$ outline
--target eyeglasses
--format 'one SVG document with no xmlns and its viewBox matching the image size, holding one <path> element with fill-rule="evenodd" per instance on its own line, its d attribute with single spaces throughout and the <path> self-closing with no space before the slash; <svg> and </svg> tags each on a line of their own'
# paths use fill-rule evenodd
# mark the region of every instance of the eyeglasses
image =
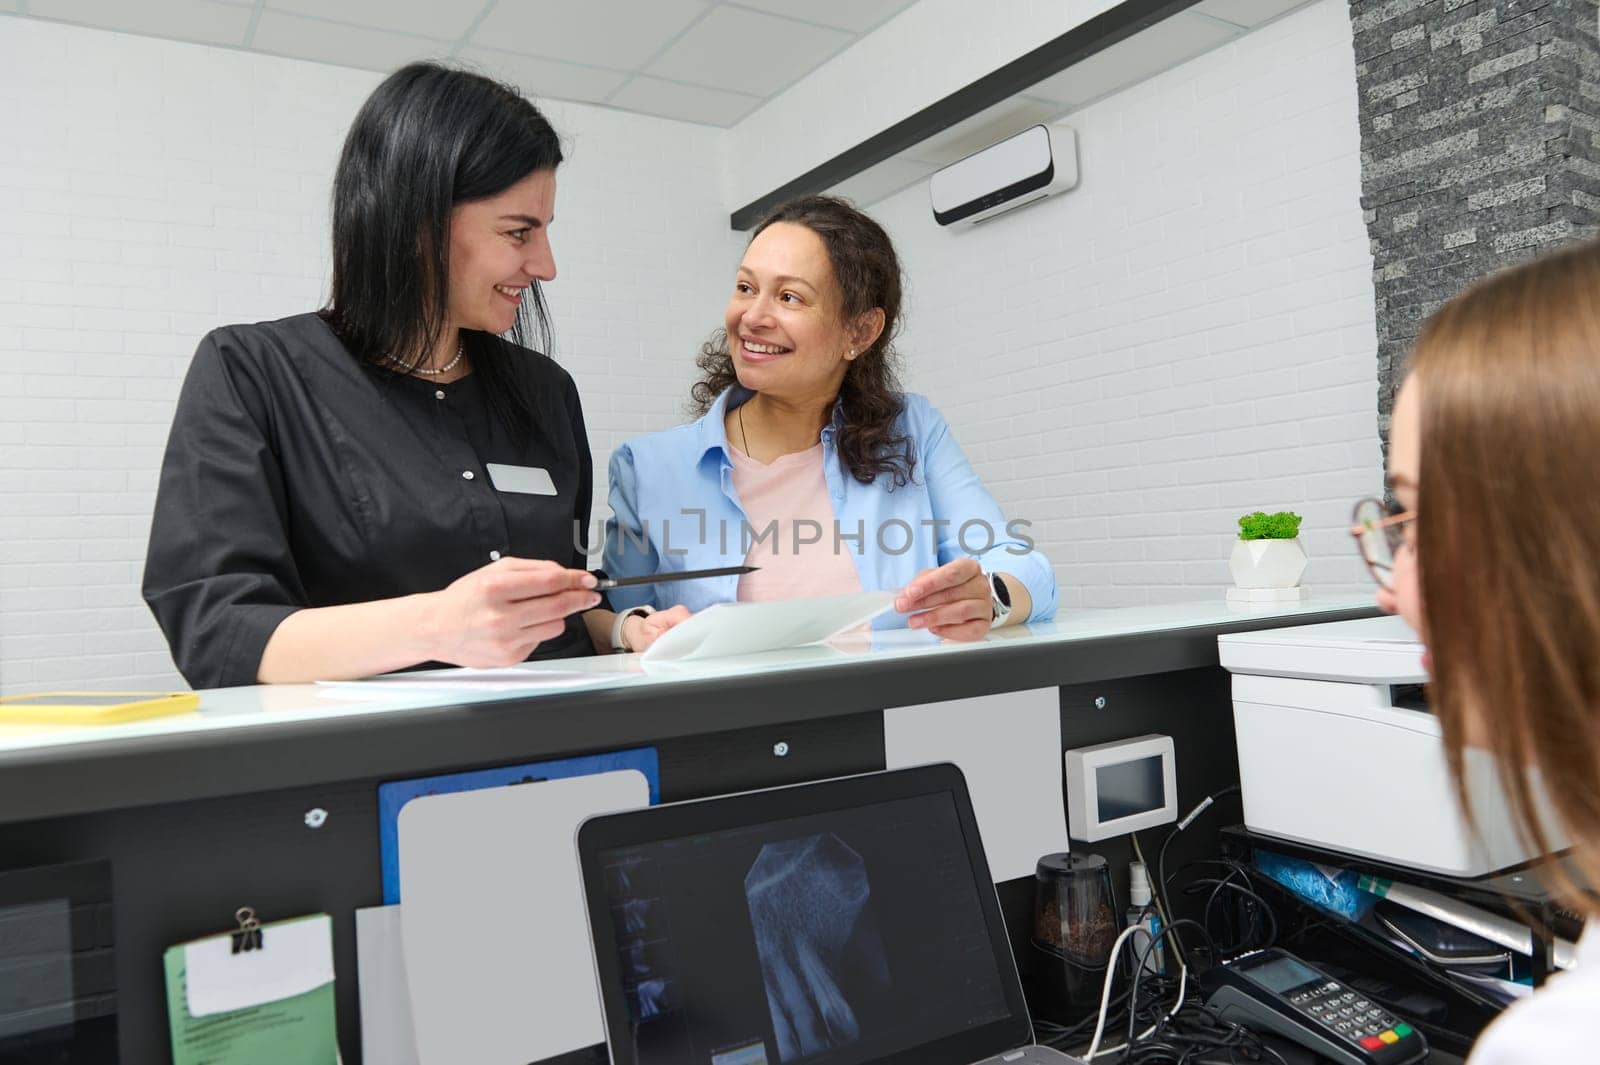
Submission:
<svg viewBox="0 0 1600 1065">
<path fill-rule="evenodd" d="M 1395 556 L 1405 543 L 1405 526 L 1416 519 L 1417 513 L 1386 504 L 1374 497 L 1360 500 L 1354 507 L 1350 531 L 1374 580 L 1384 588 L 1391 588 Z"/>
</svg>

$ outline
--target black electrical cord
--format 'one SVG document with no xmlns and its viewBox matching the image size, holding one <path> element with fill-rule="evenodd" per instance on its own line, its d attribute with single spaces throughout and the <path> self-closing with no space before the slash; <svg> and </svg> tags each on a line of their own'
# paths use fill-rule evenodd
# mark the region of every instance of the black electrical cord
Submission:
<svg viewBox="0 0 1600 1065">
<path fill-rule="evenodd" d="M 1246 900 L 1255 904 L 1249 911 L 1252 929 L 1259 916 L 1264 915 L 1266 923 L 1263 940 L 1258 946 L 1250 949 L 1266 949 L 1276 945 L 1280 935 L 1280 928 L 1275 909 L 1257 889 L 1255 877 L 1260 871 L 1247 863 L 1229 862 L 1232 867 L 1238 871 L 1245 881 L 1244 888 L 1235 887 L 1236 892 L 1244 895 Z"/>
<path fill-rule="evenodd" d="M 1240 785 L 1235 784 L 1224 788 L 1206 797 L 1186 816 L 1178 822 L 1165 838 L 1158 852 L 1157 866 L 1156 889 L 1161 907 L 1171 917 L 1173 913 L 1167 893 L 1167 886 L 1165 874 L 1165 856 L 1173 840 L 1207 809 L 1219 799 L 1231 794 L 1240 794 Z M 1173 947 L 1179 958 L 1183 959 L 1183 950 L 1180 938 L 1174 937 L 1172 941 Z"/>
<path fill-rule="evenodd" d="M 1276 940 L 1279 931 L 1273 910 L 1256 891 L 1251 868 L 1240 862 L 1205 860 L 1184 865 L 1213 865 L 1226 869 L 1226 874 L 1193 883 L 1185 890 L 1191 893 L 1211 889 L 1201 922 L 1180 918 L 1149 941 L 1135 946 L 1136 966 L 1130 988 L 1127 1027 L 1128 1036 L 1119 1065 L 1285 1065 L 1284 1058 L 1247 1029 L 1219 1020 L 1197 1002 L 1184 1002 L 1178 1010 L 1169 1012 L 1164 1004 L 1165 994 L 1158 992 L 1151 1017 L 1151 1002 L 1141 1001 L 1142 987 L 1147 987 L 1144 963 L 1165 936 L 1175 944 L 1184 925 L 1200 932 L 1213 965 L 1225 955 L 1213 934 L 1209 911 L 1224 892 L 1234 892 L 1250 904 L 1239 944 L 1232 949 L 1249 946 L 1260 921 L 1268 944 Z M 1158 882 L 1167 887 L 1164 869 L 1158 868 Z M 1135 1033 L 1145 1026 L 1149 1032 L 1141 1038 Z"/>
<path fill-rule="evenodd" d="M 1225 890 L 1232 891 L 1254 904 L 1248 911 L 1248 924 L 1240 930 L 1236 940 L 1222 951 L 1227 955 L 1233 955 L 1247 949 L 1264 949 L 1275 944 L 1279 935 L 1279 926 L 1273 909 L 1256 890 L 1250 867 L 1236 862 L 1221 862 L 1212 860 L 1190 864 L 1201 865 L 1222 865 L 1229 873 L 1222 878 L 1203 878 L 1193 881 L 1184 889 L 1186 894 L 1193 894 L 1210 886 L 1211 890 L 1201 911 L 1201 923 L 1219 939 L 1221 934 L 1212 929 L 1212 915 L 1215 904 Z M 1256 930 L 1263 916 L 1265 926 L 1258 937 Z M 1235 878 L 1243 878 L 1244 884 L 1235 883 Z M 1181 869 L 1174 874 L 1174 879 L 1181 873 Z"/>
<path fill-rule="evenodd" d="M 1162 941 L 1170 936 L 1176 941 L 1177 929 L 1185 925 L 1194 926 L 1205 940 L 1209 950 L 1210 964 L 1216 964 L 1217 958 L 1215 945 L 1207 929 L 1201 923 L 1180 917 L 1162 929 L 1141 946 L 1135 943 L 1134 950 L 1135 967 L 1131 988 L 1131 999 L 1129 1007 L 1129 1020 L 1126 1045 L 1131 1051 L 1136 1041 L 1137 1022 L 1139 1018 L 1139 987 L 1149 959 Z M 1156 1022 L 1156 1032 L 1160 1031 L 1160 1017 Z"/>
<path fill-rule="evenodd" d="M 1094 1010 L 1071 1026 L 1065 1027 L 1048 1022 L 1036 1021 L 1035 1026 L 1051 1030 L 1048 1038 L 1039 1040 L 1043 1044 L 1059 1049 L 1069 1048 L 1087 1036 L 1099 1020 L 1099 1010 Z M 1178 980 L 1166 975 L 1148 975 L 1143 987 L 1150 989 L 1158 998 L 1166 998 L 1175 994 L 1178 987 Z M 1121 1027 L 1122 1008 L 1129 1002 L 1132 993 L 1130 987 L 1108 1001 L 1106 1012 L 1108 1030 Z"/>
<path fill-rule="evenodd" d="M 1165 1021 L 1162 1029 L 1127 1050 L 1118 1065 L 1261 1065 L 1268 1062 L 1287 1065 L 1282 1056 L 1261 1041 L 1256 1034 L 1237 1025 L 1221 1021 L 1202 1005 L 1187 1002 L 1176 1017 Z"/>
</svg>

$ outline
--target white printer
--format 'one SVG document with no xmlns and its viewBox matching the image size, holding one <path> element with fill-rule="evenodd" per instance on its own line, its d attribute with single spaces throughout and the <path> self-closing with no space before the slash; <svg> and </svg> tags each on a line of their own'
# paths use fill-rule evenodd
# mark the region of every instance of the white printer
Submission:
<svg viewBox="0 0 1600 1065">
<path fill-rule="evenodd" d="M 1383 617 L 1219 636 L 1220 663 L 1233 673 L 1233 699 L 1245 824 L 1255 832 L 1445 875 L 1473 878 L 1527 861 L 1533 856 L 1521 844 L 1505 803 L 1493 759 L 1486 751 L 1468 749 L 1466 764 L 1468 790 L 1481 829 L 1474 833 L 1461 814 L 1447 767 L 1438 721 L 1415 694 L 1426 677 L 1420 661 L 1423 647 L 1402 618 Z M 1552 845 L 1560 849 L 1566 841 L 1553 833 Z"/>
</svg>

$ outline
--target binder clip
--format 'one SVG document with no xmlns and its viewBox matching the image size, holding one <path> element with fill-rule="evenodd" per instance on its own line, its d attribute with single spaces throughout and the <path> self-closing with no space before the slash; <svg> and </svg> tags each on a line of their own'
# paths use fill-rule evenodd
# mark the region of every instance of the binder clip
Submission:
<svg viewBox="0 0 1600 1065">
<path fill-rule="evenodd" d="M 235 955 L 253 950 L 263 949 L 263 936 L 260 923 L 251 907 L 242 907 L 236 911 L 236 919 L 239 924 L 239 929 L 231 934 L 232 951 Z"/>
</svg>

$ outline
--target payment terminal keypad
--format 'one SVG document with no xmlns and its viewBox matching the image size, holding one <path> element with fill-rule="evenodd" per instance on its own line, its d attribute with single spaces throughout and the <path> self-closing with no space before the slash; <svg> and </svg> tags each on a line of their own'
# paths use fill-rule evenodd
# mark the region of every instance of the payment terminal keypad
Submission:
<svg viewBox="0 0 1600 1065">
<path fill-rule="evenodd" d="M 1396 1043 L 1412 1035 L 1413 1029 L 1367 999 L 1335 981 L 1330 980 L 1321 984 L 1302 987 L 1287 996 L 1290 1003 L 1306 1012 L 1344 1038 L 1368 1050 L 1377 1050 Z"/>
</svg>

